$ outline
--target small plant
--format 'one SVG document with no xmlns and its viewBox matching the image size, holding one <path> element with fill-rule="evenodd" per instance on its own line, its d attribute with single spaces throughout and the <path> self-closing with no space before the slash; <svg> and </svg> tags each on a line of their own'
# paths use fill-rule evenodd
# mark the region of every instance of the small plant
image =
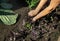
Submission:
<svg viewBox="0 0 60 41">
<path fill-rule="evenodd" d="M 31 10 L 32 7 L 36 6 L 39 1 L 40 0 L 26 0 L 27 4 L 28 2 L 28 6 Z"/>
<path fill-rule="evenodd" d="M 26 28 L 27 26 L 27 29 L 32 29 L 32 25 L 28 22 L 26 22 L 25 25 Z"/>
</svg>

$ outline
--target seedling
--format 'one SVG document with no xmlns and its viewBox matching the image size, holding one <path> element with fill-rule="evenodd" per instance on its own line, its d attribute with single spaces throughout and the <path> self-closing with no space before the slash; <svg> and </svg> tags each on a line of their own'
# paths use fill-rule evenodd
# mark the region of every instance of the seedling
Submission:
<svg viewBox="0 0 60 41">
<path fill-rule="evenodd" d="M 27 23 L 26 21 L 25 26 L 27 29 L 32 29 L 32 25 L 28 22 Z"/>
</svg>

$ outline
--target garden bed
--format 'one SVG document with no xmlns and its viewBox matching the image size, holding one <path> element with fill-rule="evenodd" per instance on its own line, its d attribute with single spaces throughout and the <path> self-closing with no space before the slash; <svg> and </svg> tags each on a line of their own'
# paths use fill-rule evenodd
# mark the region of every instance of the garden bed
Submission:
<svg viewBox="0 0 60 41">
<path fill-rule="evenodd" d="M 30 11 L 28 7 L 26 6 L 28 5 L 22 6 L 24 5 L 19 5 L 22 3 L 19 4 L 18 2 L 18 6 L 16 3 L 13 8 L 14 12 L 18 13 L 18 17 L 16 23 L 12 25 L 8 26 L 10 25 L 0 24 L 0 41 L 57 41 L 58 38 L 60 33 L 60 14 L 58 13 L 60 13 L 58 8 L 57 9 L 56 7 L 57 11 L 55 10 L 50 14 L 40 19 L 35 22 L 31 22 L 32 17 L 29 17 L 28 14 L 29 10 Z M 58 5 L 59 9 L 60 7 Z M 12 1 L 12 3 L 13 3 L 13 2 Z M 23 3 L 24 3 L 24 2 L 23 1 Z"/>
</svg>

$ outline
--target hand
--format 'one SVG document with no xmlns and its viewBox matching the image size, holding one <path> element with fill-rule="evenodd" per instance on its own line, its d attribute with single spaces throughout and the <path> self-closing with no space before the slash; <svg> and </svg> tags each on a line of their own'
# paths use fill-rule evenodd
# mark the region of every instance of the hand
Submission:
<svg viewBox="0 0 60 41">
<path fill-rule="evenodd" d="M 30 16 L 35 16 L 38 12 L 36 10 L 32 10 L 27 14 Z"/>
<path fill-rule="evenodd" d="M 28 13 L 29 16 L 35 16 L 32 20 L 32 21 L 35 21 L 40 18 L 52 12 L 60 4 L 60 0 L 51 0 L 49 6 L 44 9 L 44 10 L 43 10 L 38 14 L 39 10 L 43 7 L 44 4 L 47 2 L 47 0 L 41 0 L 35 10 L 32 10 Z M 35 15 L 36 15 L 36 16 Z"/>
</svg>

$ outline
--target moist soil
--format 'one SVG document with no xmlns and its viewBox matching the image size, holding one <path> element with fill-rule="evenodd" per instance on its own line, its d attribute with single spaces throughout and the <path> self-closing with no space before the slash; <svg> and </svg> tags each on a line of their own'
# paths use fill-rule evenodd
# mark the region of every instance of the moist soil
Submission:
<svg viewBox="0 0 60 41">
<path fill-rule="evenodd" d="M 16 3 L 10 2 L 14 4 L 14 7 L 12 8 L 14 11 L 14 12 L 18 13 L 18 17 L 17 20 L 15 24 L 11 25 L 0 24 L 0 41 L 57 41 L 57 40 L 60 35 L 60 13 L 59 11 L 60 9 L 59 10 L 60 7 L 59 5 L 52 13 L 48 15 L 43 17 L 35 22 L 32 22 L 31 19 L 33 18 L 28 16 L 28 12 L 30 11 L 26 4 L 25 2 L 25 4 L 21 4 L 20 2 L 17 3 L 14 1 Z M 28 26 L 26 26 L 26 22 L 27 24 Z M 24 3 L 23 0 L 22 2 Z M 20 3 L 20 4 L 19 5 L 19 3 Z M 24 5 L 24 6 L 23 7 L 23 5 Z M 28 24 L 29 24 L 30 25 L 28 25 Z"/>
</svg>

